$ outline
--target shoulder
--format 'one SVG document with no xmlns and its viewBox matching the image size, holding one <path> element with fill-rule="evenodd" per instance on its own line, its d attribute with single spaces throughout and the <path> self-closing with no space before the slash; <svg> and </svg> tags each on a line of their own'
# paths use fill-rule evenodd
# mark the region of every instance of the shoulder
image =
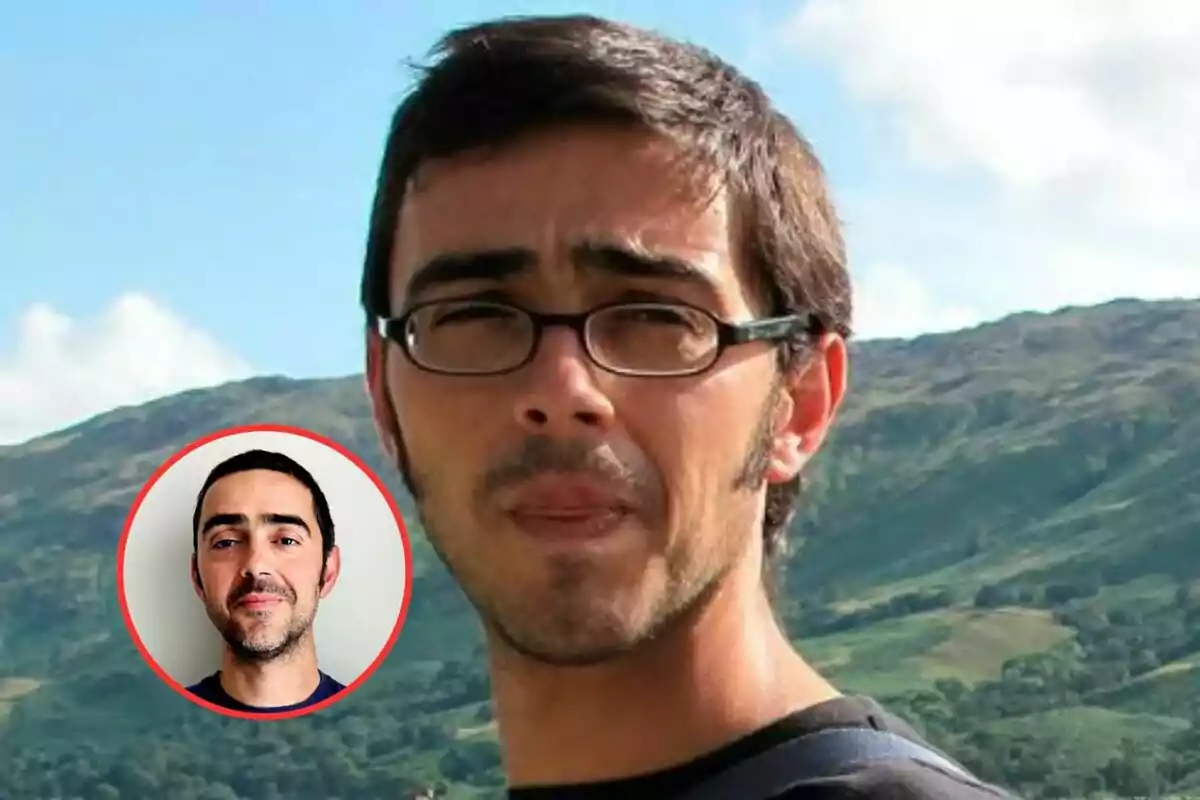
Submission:
<svg viewBox="0 0 1200 800">
<path fill-rule="evenodd" d="M 214 673 L 205 677 L 195 684 L 186 687 L 188 692 L 206 698 L 213 694 L 215 688 L 219 689 L 220 686 L 218 673 Z"/>
<path fill-rule="evenodd" d="M 775 800 L 902 800 L 1018 800 L 1015 796 L 999 788 L 974 779 L 949 773 L 933 766 L 911 761 L 892 761 L 867 764 L 847 774 L 808 781 L 797 785 L 778 796 Z"/>
<path fill-rule="evenodd" d="M 329 675 L 321 671 L 320 676 L 320 683 L 316 694 L 323 698 L 328 697 L 341 692 L 345 690 L 346 686 Z"/>
<path fill-rule="evenodd" d="M 890 757 L 883 760 L 868 760 L 836 770 L 834 774 L 797 781 L 792 787 L 778 796 L 778 800 L 803 797 L 809 800 L 871 800 L 886 798 L 894 800 L 1018 800 L 999 787 L 990 785 L 967 773 L 954 771 L 952 766 L 901 758 Z M 920 746 L 935 755 L 955 763 L 953 757 L 934 746 L 902 719 L 888 712 L 873 699 L 859 696 L 845 696 L 804 711 L 795 721 L 804 723 L 795 732 L 803 740 L 805 735 L 838 728 L 866 729 L 887 733 Z"/>
</svg>

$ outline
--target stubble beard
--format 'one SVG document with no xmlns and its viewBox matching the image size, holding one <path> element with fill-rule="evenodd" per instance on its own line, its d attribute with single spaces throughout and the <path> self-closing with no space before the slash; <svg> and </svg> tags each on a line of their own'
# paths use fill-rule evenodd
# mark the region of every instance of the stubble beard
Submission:
<svg viewBox="0 0 1200 800">
<path fill-rule="evenodd" d="M 520 625 L 521 608 L 502 608 L 482 570 L 477 581 L 466 558 L 462 559 L 462 568 L 456 567 L 457 558 L 443 546 L 454 537 L 445 537 L 439 513 L 428 501 L 430 478 L 415 471 L 402 440 L 396 442 L 396 466 L 418 510 L 418 515 L 432 549 L 477 612 L 487 632 L 517 654 L 534 661 L 553 666 L 573 667 L 591 666 L 619 658 L 687 624 L 703 611 L 736 565 L 739 554 L 745 551 L 747 534 L 723 537 L 719 531 L 707 553 L 689 549 L 667 562 L 664 584 L 659 586 L 649 607 L 640 610 L 641 623 L 632 625 L 611 610 L 580 603 L 580 589 L 591 573 L 587 560 L 562 557 L 554 564 L 550 596 L 532 598 L 533 612 L 542 618 L 542 624 L 531 626 Z M 736 495 L 760 490 L 765 482 L 773 440 L 779 385 L 773 384 L 760 413 L 744 458 L 729 480 L 728 489 Z M 547 610 L 562 609 L 564 613 L 546 623 Z M 389 396 L 388 405 L 398 437 L 398 419 Z M 696 530 L 701 523 L 689 521 L 684 529 Z M 747 535 L 762 535 L 757 525 Z"/>
<path fill-rule="evenodd" d="M 295 605 L 290 605 L 290 622 L 281 634 L 257 630 L 258 624 L 252 621 L 248 629 L 244 623 L 240 623 L 231 615 L 209 611 L 209 615 L 228 647 L 235 661 L 245 664 L 261 665 L 286 658 L 293 654 L 308 637 L 315 617 L 316 610 L 315 606 L 310 614 L 298 616 Z M 263 611 L 250 613 L 252 620 L 256 620 L 274 612 Z"/>
</svg>

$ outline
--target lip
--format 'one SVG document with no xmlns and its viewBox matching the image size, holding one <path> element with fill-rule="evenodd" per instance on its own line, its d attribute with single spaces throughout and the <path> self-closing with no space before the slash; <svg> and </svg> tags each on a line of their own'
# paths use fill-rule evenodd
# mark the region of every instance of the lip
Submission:
<svg viewBox="0 0 1200 800">
<path fill-rule="evenodd" d="M 617 531 L 628 516 L 628 512 L 613 508 L 597 508 L 564 513 L 549 513 L 540 511 L 531 513 L 515 512 L 509 514 L 509 518 L 525 533 L 541 541 L 559 543 L 575 543 L 590 542 L 604 539 Z"/>
<path fill-rule="evenodd" d="M 236 605 L 252 608 L 259 608 L 276 604 L 282 602 L 282 598 L 278 595 L 266 593 L 253 593 L 245 596 L 238 601 Z"/>
<path fill-rule="evenodd" d="M 512 514 L 558 516 L 575 516 L 602 510 L 614 510 L 631 511 L 635 507 L 632 498 L 616 484 L 612 482 L 585 476 L 545 476 L 526 483 L 513 493 L 505 504 L 505 510 Z"/>
<path fill-rule="evenodd" d="M 506 514 L 523 530 L 539 538 L 562 540 L 594 539 L 612 533 L 636 508 L 627 493 L 613 483 L 586 477 L 552 476 L 537 479 L 522 486 L 505 505 Z"/>
</svg>

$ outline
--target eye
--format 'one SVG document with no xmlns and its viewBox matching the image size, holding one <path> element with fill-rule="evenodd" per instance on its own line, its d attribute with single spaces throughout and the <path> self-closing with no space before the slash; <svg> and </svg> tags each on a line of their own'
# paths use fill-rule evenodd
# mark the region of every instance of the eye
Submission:
<svg viewBox="0 0 1200 800">
<path fill-rule="evenodd" d="M 280 539 L 280 542 L 284 544 L 289 544 L 299 545 L 300 541 L 292 537 L 285 536 Z"/>
<path fill-rule="evenodd" d="M 226 538 L 227 539 L 220 539 L 213 542 L 212 547 L 214 549 L 227 549 L 227 547 L 237 543 L 234 540 Z"/>
<path fill-rule="evenodd" d="M 634 304 L 615 307 L 611 310 L 611 321 L 622 326 L 630 325 L 661 329 L 678 328 L 690 333 L 706 332 L 710 326 L 707 319 L 699 312 L 691 308 L 668 304 Z"/>
<path fill-rule="evenodd" d="M 623 316 L 630 322 L 652 324 L 689 325 L 689 319 L 677 309 L 667 307 L 651 306 L 628 309 Z"/>
<path fill-rule="evenodd" d="M 433 321 L 434 326 L 438 326 L 460 322 L 469 322 L 488 319 L 505 319 L 513 317 L 513 312 L 509 309 L 497 305 L 482 303 L 461 303 L 438 309 Z"/>
</svg>

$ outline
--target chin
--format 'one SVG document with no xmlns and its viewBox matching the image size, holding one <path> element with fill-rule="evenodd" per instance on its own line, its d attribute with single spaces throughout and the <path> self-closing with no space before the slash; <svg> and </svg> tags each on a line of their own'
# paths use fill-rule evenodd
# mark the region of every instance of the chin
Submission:
<svg viewBox="0 0 1200 800">
<path fill-rule="evenodd" d="M 254 659 L 270 660 L 279 655 L 286 642 L 286 637 L 275 637 L 269 640 L 264 639 L 244 638 L 240 640 L 239 644 L 242 651 Z"/>
<path fill-rule="evenodd" d="M 575 627 L 566 631 L 561 625 L 555 624 L 531 628 L 527 626 L 511 630 L 493 623 L 488 626 L 495 637 L 508 649 L 529 660 L 555 666 L 593 666 L 614 660 L 636 648 L 645 639 L 619 626 L 614 626 L 612 621 L 591 620 L 582 623 L 586 628 Z"/>
<path fill-rule="evenodd" d="M 618 658 L 636 649 L 662 632 L 669 619 L 655 610 L 662 606 L 646 596 L 644 585 L 607 584 L 593 578 L 571 585 L 559 574 L 559 580 L 527 593 L 521 601 L 507 606 L 501 614 L 486 614 L 488 627 L 501 642 L 520 655 L 548 664 L 583 666 L 598 664 Z"/>
</svg>

